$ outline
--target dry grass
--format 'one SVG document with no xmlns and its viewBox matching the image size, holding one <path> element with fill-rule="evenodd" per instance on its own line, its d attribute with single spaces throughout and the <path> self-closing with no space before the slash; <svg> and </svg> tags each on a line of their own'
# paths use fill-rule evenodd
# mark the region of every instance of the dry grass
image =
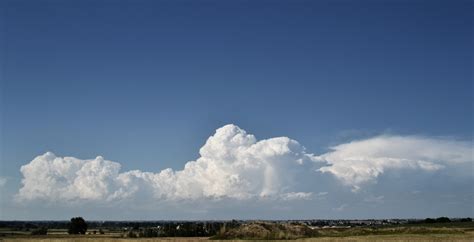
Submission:
<svg viewBox="0 0 474 242">
<path fill-rule="evenodd" d="M 142 242 L 151 241 L 166 241 L 170 242 L 174 241 L 187 242 L 208 240 L 208 237 L 195 237 L 189 238 L 177 237 L 143 238 L 131 238 L 113 237 L 105 235 L 100 236 L 94 235 L 96 236 L 87 236 L 89 235 L 81 236 L 52 236 L 49 235 L 45 236 L 30 236 L 20 237 L 0 238 L 0 241 L 6 241 L 23 242 L 21 241 L 30 242 L 48 241 L 59 242 L 78 242 L 93 241 L 106 242 L 119 241 L 123 242 L 130 241 L 138 241 Z"/>
<path fill-rule="evenodd" d="M 424 241 L 474 241 L 474 235 L 473 223 L 469 223 L 469 226 L 459 227 L 446 227 L 438 226 L 434 227 L 424 226 L 415 226 L 369 227 L 337 228 L 311 229 L 304 225 L 292 224 L 280 224 L 261 222 L 253 222 L 255 223 L 246 224 L 220 233 L 212 238 L 215 239 L 241 239 L 245 240 L 264 239 L 275 239 L 279 240 L 284 239 L 304 239 L 312 241 L 382 241 L 386 240 L 393 241 L 405 241 L 409 240 Z"/>
<path fill-rule="evenodd" d="M 335 242 L 350 241 L 355 242 L 370 241 L 368 242 L 377 241 L 388 241 L 392 242 L 413 241 L 421 242 L 436 241 L 446 241 L 461 242 L 474 241 L 474 233 L 459 234 L 440 234 L 406 235 L 379 235 L 339 237 L 323 237 L 292 240 L 290 241 L 307 242 Z M 8 238 L 2 239 L 5 241 L 11 241 L 18 242 L 22 241 L 33 242 L 45 241 L 60 242 L 76 242 L 89 241 L 110 242 L 114 241 L 125 242 L 129 241 L 131 242 L 136 241 L 143 242 L 147 241 L 188 242 L 208 240 L 208 238 L 141 238 L 136 239 L 118 238 L 107 238 L 87 236 L 78 236 L 66 238 L 52 237 L 48 236 L 46 237 Z M 233 241 L 238 242 L 263 241 L 261 240 L 225 240 L 225 242 Z M 277 241 L 283 241 L 282 239 Z"/>
<path fill-rule="evenodd" d="M 367 227 L 345 228 L 311 229 L 307 226 L 295 224 L 279 224 L 271 223 L 257 222 L 243 225 L 236 228 L 224 231 L 212 241 L 221 241 L 218 239 L 227 239 L 224 241 L 267 241 L 273 239 L 298 241 L 305 242 L 352 241 L 356 242 L 363 241 L 389 241 L 393 242 L 400 241 L 474 241 L 474 223 L 469 223 L 459 227 L 429 226 L 405 226 L 381 227 L 375 228 Z M 24 233 L 13 234 L 8 234 L 7 231 L 2 230 L 0 234 L 5 233 L 0 237 L 0 241 L 31 241 L 35 242 L 42 241 L 64 242 L 99 241 L 107 242 L 110 241 L 169 241 L 180 241 L 184 242 L 189 241 L 201 241 L 210 239 L 206 237 L 197 237 L 187 238 L 181 237 L 137 238 L 124 238 L 121 233 L 109 231 L 105 234 L 73 235 L 69 235 L 59 230 L 52 230 L 50 234 L 46 235 L 31 236 Z"/>
</svg>

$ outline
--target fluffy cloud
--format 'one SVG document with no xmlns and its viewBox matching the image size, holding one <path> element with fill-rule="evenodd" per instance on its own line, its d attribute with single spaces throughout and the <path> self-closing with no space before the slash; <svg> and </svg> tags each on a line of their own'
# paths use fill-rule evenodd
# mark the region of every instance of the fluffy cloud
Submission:
<svg viewBox="0 0 474 242">
<path fill-rule="evenodd" d="M 319 171 L 332 174 L 347 185 L 353 186 L 355 190 L 359 189 L 362 184 L 376 181 L 376 178 L 388 170 L 415 169 L 426 171 L 434 171 L 442 169 L 448 166 L 455 166 L 473 163 L 473 149 L 472 144 L 465 142 L 442 139 L 435 139 L 422 137 L 410 136 L 405 137 L 399 136 L 379 136 L 373 138 L 342 144 L 331 148 L 332 151 L 315 158 L 317 160 L 326 162 L 330 165 L 319 168 Z"/>
<path fill-rule="evenodd" d="M 21 172 L 25 178 L 22 180 L 23 186 L 19 191 L 17 198 L 21 200 L 31 200 L 35 199 L 54 200 L 73 200 L 78 198 L 92 200 L 106 199 L 108 196 L 114 184 L 114 180 L 119 176 L 120 164 L 110 161 L 105 160 L 100 156 L 94 159 L 88 160 L 82 160 L 71 157 L 56 157 L 51 151 L 44 154 L 38 156 L 28 164 L 21 167 Z"/>
<path fill-rule="evenodd" d="M 216 130 L 215 134 L 211 136 L 200 150 L 200 157 L 195 161 L 188 162 L 182 170 L 165 169 L 158 173 L 145 172 L 136 170 L 120 173 L 120 164 L 112 161 L 105 160 L 100 156 L 94 159 L 82 160 L 71 157 L 57 157 L 53 153 L 48 152 L 35 158 L 28 164 L 21 167 L 21 172 L 24 177 L 22 187 L 17 195 L 17 200 L 33 200 L 37 199 L 66 201 L 83 200 L 97 200 L 108 201 L 125 199 L 144 194 L 157 199 L 169 199 L 173 200 L 210 198 L 215 199 L 224 198 L 245 199 L 255 197 L 267 197 L 289 199 L 307 199 L 309 195 L 302 192 L 289 190 L 294 182 L 294 174 L 301 171 L 303 164 L 311 160 L 312 155 L 306 154 L 304 148 L 297 142 L 286 137 L 281 137 L 258 141 L 254 136 L 234 125 L 227 125 Z"/>
<path fill-rule="evenodd" d="M 100 157 L 84 160 L 71 157 L 58 157 L 50 152 L 36 157 L 29 163 L 20 168 L 23 175 L 22 186 L 16 196 L 17 201 L 28 201 L 37 200 L 67 202 L 84 201 L 123 201 L 129 199 L 150 199 L 154 201 L 168 200 L 229 199 L 279 199 L 284 201 L 303 200 L 324 196 L 328 193 L 314 193 L 320 185 L 316 179 L 323 173 L 331 174 L 344 184 L 357 189 L 364 184 L 376 181 L 377 177 L 390 170 L 416 169 L 429 172 L 460 164 L 472 164 L 472 144 L 463 142 L 414 137 L 382 136 L 335 146 L 330 152 L 317 156 L 308 153 L 297 141 L 284 137 L 272 138 L 258 141 L 254 136 L 234 125 L 227 125 L 218 129 L 206 142 L 199 152 L 200 156 L 197 160 L 187 162 L 182 170 L 165 169 L 157 173 L 136 170 L 121 172 L 121 164 Z M 302 185 L 314 188 L 313 192 L 301 189 Z M 303 185 L 301 180 L 307 181 Z"/>
</svg>

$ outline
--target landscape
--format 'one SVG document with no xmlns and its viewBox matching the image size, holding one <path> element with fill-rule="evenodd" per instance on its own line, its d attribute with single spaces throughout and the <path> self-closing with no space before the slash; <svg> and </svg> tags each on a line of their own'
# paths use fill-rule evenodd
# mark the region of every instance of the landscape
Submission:
<svg viewBox="0 0 474 242">
<path fill-rule="evenodd" d="M 304 241 L 308 242 L 339 241 L 474 241 L 474 0 L 0 0 L 0 241 L 67 241 Z"/>
<path fill-rule="evenodd" d="M 406 240 L 415 241 L 472 241 L 474 234 L 474 224 L 471 218 L 451 219 L 444 217 L 439 218 L 415 219 L 369 220 L 322 220 L 260 221 L 158 221 L 93 221 L 87 222 L 81 218 L 73 218 L 69 221 L 0 221 L 0 239 L 8 241 L 33 241 L 37 240 L 60 241 L 97 240 L 101 241 L 126 240 L 177 240 L 181 241 L 204 240 L 296 240 L 315 241 L 336 241 L 340 240 L 361 241 L 371 241 L 375 240 L 394 241 Z"/>
</svg>

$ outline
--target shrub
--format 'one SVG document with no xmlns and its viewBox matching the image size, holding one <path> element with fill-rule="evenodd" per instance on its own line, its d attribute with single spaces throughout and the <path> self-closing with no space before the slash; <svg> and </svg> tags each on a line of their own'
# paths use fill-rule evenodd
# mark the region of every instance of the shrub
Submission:
<svg viewBox="0 0 474 242">
<path fill-rule="evenodd" d="M 423 221 L 426 223 L 435 223 L 436 221 L 436 220 L 431 218 L 427 218 Z"/>
<path fill-rule="evenodd" d="M 436 219 L 436 222 L 440 223 L 444 223 L 451 222 L 451 220 L 447 217 L 440 217 Z"/>
</svg>

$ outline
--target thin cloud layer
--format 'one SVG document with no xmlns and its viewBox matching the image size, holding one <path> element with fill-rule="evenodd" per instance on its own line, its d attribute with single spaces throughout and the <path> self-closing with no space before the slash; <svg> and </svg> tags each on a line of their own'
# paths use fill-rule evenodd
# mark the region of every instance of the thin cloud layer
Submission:
<svg viewBox="0 0 474 242">
<path fill-rule="evenodd" d="M 6 185 L 7 181 L 7 179 L 3 177 L 0 177 L 0 188 L 1 188 Z"/>
<path fill-rule="evenodd" d="M 72 157 L 58 157 L 50 152 L 36 157 L 29 163 L 20 168 L 23 175 L 22 186 L 16 196 L 17 201 L 32 201 L 39 200 L 71 203 L 79 201 L 123 201 L 129 199 L 150 199 L 155 201 L 168 200 L 176 201 L 181 200 L 218 199 L 224 198 L 241 200 L 250 199 L 278 199 L 283 201 L 306 200 L 319 197 L 317 177 L 324 173 L 331 174 L 345 185 L 358 189 L 364 184 L 376 181 L 377 177 L 390 170 L 416 169 L 429 172 L 460 164 L 472 164 L 472 145 L 464 142 L 432 139 L 416 137 L 382 136 L 335 146 L 330 152 L 316 157 L 308 152 L 296 141 L 286 137 L 272 138 L 258 141 L 254 136 L 234 125 L 230 124 L 219 128 L 206 142 L 199 152 L 200 156 L 197 160 L 187 162 L 182 170 L 165 169 L 158 173 L 136 170 L 121 172 L 121 164 L 107 160 L 100 156 L 94 159 L 83 160 Z M 314 181 L 313 191 L 304 190 L 301 181 Z M 317 173 L 313 168 L 318 166 Z"/>
<path fill-rule="evenodd" d="M 356 190 L 362 185 L 366 183 L 375 182 L 378 176 L 389 170 L 416 169 L 426 171 L 436 171 L 444 168 L 448 166 L 456 166 L 473 163 L 473 149 L 472 144 L 465 142 L 442 139 L 436 139 L 412 136 L 379 136 L 373 138 L 342 144 L 331 148 L 332 151 L 324 154 L 315 158 L 317 160 L 326 162 L 330 165 L 319 168 L 319 171 L 332 174 L 345 184 L 351 186 Z"/>
</svg>

